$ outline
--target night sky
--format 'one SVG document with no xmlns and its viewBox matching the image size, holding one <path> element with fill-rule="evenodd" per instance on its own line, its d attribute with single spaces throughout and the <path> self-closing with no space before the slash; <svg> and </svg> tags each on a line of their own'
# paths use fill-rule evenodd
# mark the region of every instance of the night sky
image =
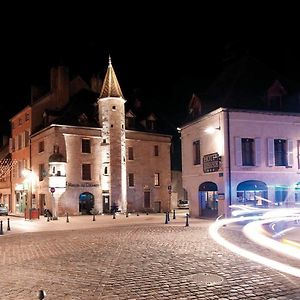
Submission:
<svg viewBox="0 0 300 300">
<path fill-rule="evenodd" d="M 228 16 L 220 18 L 215 13 L 214 18 L 204 19 L 204 11 L 200 14 L 199 7 L 196 12 L 191 6 L 188 10 L 183 9 L 180 14 L 143 5 L 128 13 L 106 9 L 94 10 L 88 7 L 76 13 L 55 7 L 45 7 L 28 15 L 22 15 L 16 27 L 5 30 L 2 39 L 2 77 L 1 126 L 5 129 L 6 120 L 29 103 L 30 84 L 43 85 L 49 84 L 49 75 L 50 67 L 61 63 L 69 66 L 71 76 L 78 74 L 88 81 L 93 73 L 104 78 L 110 53 L 112 62 L 124 95 L 128 101 L 137 95 L 172 119 L 181 118 L 185 110 L 193 92 L 203 92 L 221 72 L 228 57 L 240 55 L 246 51 L 287 78 L 300 86 L 300 50 L 298 44 L 299 34 L 293 35 L 292 29 L 275 22 L 265 22 L 261 16 L 260 23 L 252 18 L 252 23 L 241 22 L 245 18 L 242 14 L 236 20 Z"/>
</svg>

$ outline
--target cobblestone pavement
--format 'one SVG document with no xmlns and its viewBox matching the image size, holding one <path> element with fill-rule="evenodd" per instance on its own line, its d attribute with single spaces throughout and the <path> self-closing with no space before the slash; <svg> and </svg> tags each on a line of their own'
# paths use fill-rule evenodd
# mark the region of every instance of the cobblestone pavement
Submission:
<svg viewBox="0 0 300 300">
<path fill-rule="evenodd" d="M 94 223 L 90 218 L 79 217 L 70 219 L 70 223 L 66 223 L 64 219 L 48 222 L 44 219 L 23 224 L 23 220 L 11 219 L 11 233 L 4 228 L 4 235 L 0 237 L 0 268 L 1 274 L 0 289 L 0 299 L 38 299 L 37 294 L 40 289 L 47 291 L 46 299 L 105 299 L 109 300 L 122 299 L 206 299 L 233 300 L 244 299 L 295 300 L 300 299 L 300 279 L 287 275 L 249 261 L 230 252 L 215 243 L 208 235 L 208 227 L 211 222 L 206 220 L 190 219 L 190 226 L 186 227 L 183 215 L 165 225 L 163 215 L 136 216 L 118 216 L 116 220 L 106 216 L 98 217 Z M 244 238 L 236 227 L 226 227 L 221 230 L 232 241 L 239 242 L 240 246 L 250 247 L 271 258 L 276 258 L 285 261 L 290 261 L 270 251 L 257 248 Z"/>
</svg>

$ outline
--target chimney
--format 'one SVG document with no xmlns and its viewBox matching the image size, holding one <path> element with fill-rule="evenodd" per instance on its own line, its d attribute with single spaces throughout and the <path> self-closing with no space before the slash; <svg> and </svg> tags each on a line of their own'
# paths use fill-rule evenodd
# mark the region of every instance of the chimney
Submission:
<svg viewBox="0 0 300 300">
<path fill-rule="evenodd" d="M 55 98 L 56 109 L 57 108 L 61 108 L 66 105 L 69 100 L 69 89 L 70 91 L 69 75 L 68 68 L 64 66 L 58 66 L 51 68 L 51 92 Z"/>
<path fill-rule="evenodd" d="M 32 104 L 41 97 L 42 97 L 44 93 L 45 95 L 45 91 L 46 92 L 44 88 L 37 86 L 32 85 L 31 88 L 31 104 Z"/>
<path fill-rule="evenodd" d="M 94 74 L 91 78 L 91 90 L 97 93 L 100 93 L 102 86 L 102 80 L 98 77 L 95 75 Z"/>
</svg>

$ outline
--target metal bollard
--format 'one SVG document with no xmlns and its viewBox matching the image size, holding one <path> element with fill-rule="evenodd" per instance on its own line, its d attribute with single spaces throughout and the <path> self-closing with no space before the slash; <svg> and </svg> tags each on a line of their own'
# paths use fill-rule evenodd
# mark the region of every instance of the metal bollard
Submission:
<svg viewBox="0 0 300 300">
<path fill-rule="evenodd" d="M 116 215 L 114 211 L 113 215 L 113 219 L 116 219 Z"/>
<path fill-rule="evenodd" d="M 8 231 L 12 230 L 10 228 L 10 219 L 8 217 L 7 224 L 7 231 Z"/>
<path fill-rule="evenodd" d="M 47 222 L 51 221 L 50 220 L 49 214 L 47 212 Z"/>
<path fill-rule="evenodd" d="M 69 223 L 69 217 L 67 212 L 67 215 L 66 222 Z"/>
<path fill-rule="evenodd" d="M 139 216 L 139 212 L 137 212 L 137 216 Z"/>
<path fill-rule="evenodd" d="M 186 227 L 189 226 L 189 220 L 188 222 L 189 217 L 189 214 L 187 212 L 186 217 L 186 226 L 185 224 Z"/>
<path fill-rule="evenodd" d="M 128 217 L 128 211 L 126 211 L 126 217 Z"/>
<path fill-rule="evenodd" d="M 95 216 L 95 214 L 93 214 L 93 221 L 96 221 Z"/>
<path fill-rule="evenodd" d="M 168 220 L 170 223 L 170 212 L 168 210 L 167 215 Z"/>
<path fill-rule="evenodd" d="M 0 235 L 3 235 L 4 234 L 3 229 L 3 222 L 1 219 L 0 224 Z"/>
<path fill-rule="evenodd" d="M 43 290 L 39 290 L 38 295 L 38 299 L 41 300 L 45 298 L 46 294 L 47 293 Z"/>
<path fill-rule="evenodd" d="M 165 216 L 165 224 L 168 224 L 168 213 L 166 211 Z"/>
<path fill-rule="evenodd" d="M 173 219 L 176 219 L 175 208 L 173 211 Z"/>
</svg>

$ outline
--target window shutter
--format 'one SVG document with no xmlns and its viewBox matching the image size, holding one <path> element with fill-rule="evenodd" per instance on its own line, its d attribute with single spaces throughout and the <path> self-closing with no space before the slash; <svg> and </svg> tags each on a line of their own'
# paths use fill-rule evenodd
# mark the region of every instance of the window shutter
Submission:
<svg viewBox="0 0 300 300">
<path fill-rule="evenodd" d="M 293 141 L 291 140 L 287 140 L 287 166 L 293 166 Z"/>
<path fill-rule="evenodd" d="M 268 141 L 268 166 L 274 166 L 275 162 L 274 151 L 274 139 L 272 138 L 268 138 L 267 143 Z"/>
<path fill-rule="evenodd" d="M 255 138 L 255 166 L 260 166 L 261 164 L 261 139 L 259 138 Z"/>
<path fill-rule="evenodd" d="M 235 151 L 236 165 L 238 166 L 242 166 L 242 149 L 241 138 L 239 137 L 235 137 Z"/>
</svg>

